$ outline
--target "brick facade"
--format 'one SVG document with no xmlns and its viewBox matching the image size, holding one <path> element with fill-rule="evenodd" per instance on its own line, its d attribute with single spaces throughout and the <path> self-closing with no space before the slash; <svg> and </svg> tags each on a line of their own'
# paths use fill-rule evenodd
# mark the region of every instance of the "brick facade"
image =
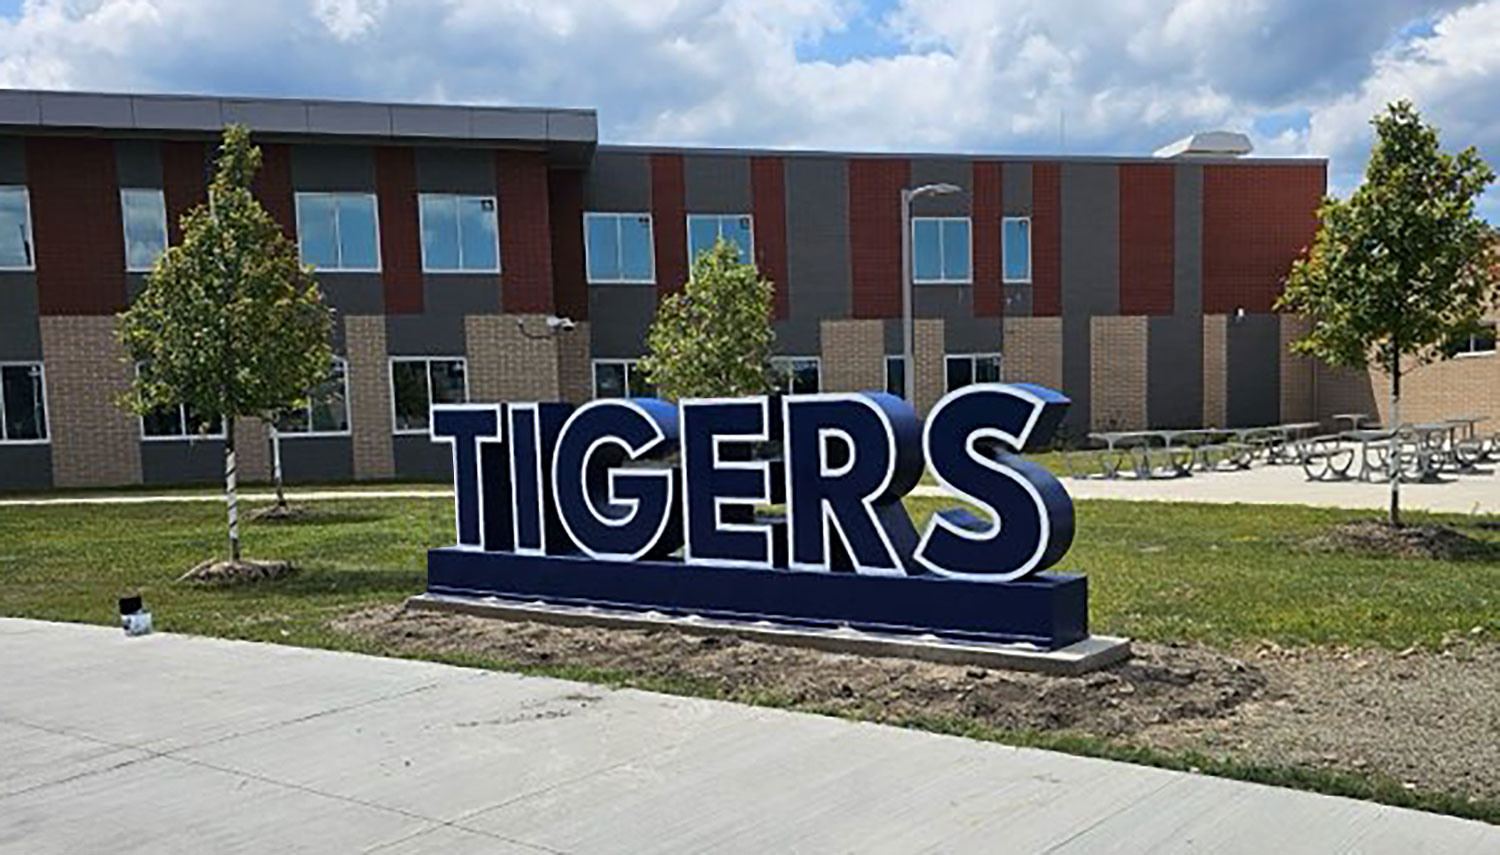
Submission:
<svg viewBox="0 0 1500 855">
<path fill-rule="evenodd" d="M 115 338 L 115 318 L 108 316 L 54 316 L 40 319 L 52 454 L 53 482 L 56 487 L 95 487 L 140 483 L 142 475 L 139 418 L 120 408 L 117 402 L 129 389 L 133 372 Z"/>
<path fill-rule="evenodd" d="M 1091 328 L 1091 374 L 1090 378 L 1091 426 L 1093 430 L 1138 430 L 1148 426 L 1147 401 L 1147 319 L 1143 316 L 1093 317 Z"/>
<path fill-rule="evenodd" d="M 545 159 L 540 153 L 503 151 L 496 155 L 496 177 L 499 208 L 504 311 L 512 313 L 554 312 L 551 234 L 549 226 L 549 185 Z"/>
<path fill-rule="evenodd" d="M 1007 382 L 1031 383 L 1062 390 L 1062 321 L 1056 317 L 1005 317 L 1004 324 L 1003 379 Z"/>
<path fill-rule="evenodd" d="M 848 392 L 885 388 L 884 365 L 884 321 L 866 319 L 862 320 L 823 320 L 820 326 L 821 354 L 821 378 L 823 390 L 830 392 Z"/>
<path fill-rule="evenodd" d="M 1203 412 L 1202 425 L 1206 427 L 1226 427 L 1228 420 L 1228 318 L 1224 315 L 1205 315 L 1202 320 L 1203 364 L 1202 378 L 1203 388 Z"/>
<path fill-rule="evenodd" d="M 1314 379 L 1315 367 L 1313 360 L 1293 353 L 1290 344 L 1308 334 L 1310 325 L 1304 318 L 1288 315 L 1280 315 L 1279 363 L 1280 379 L 1280 413 L 1282 422 L 1299 422 L 1313 420 L 1315 416 L 1315 397 L 1316 391 Z"/>
<path fill-rule="evenodd" d="M 854 158 L 848 162 L 848 216 L 851 287 L 851 313 L 854 318 L 894 318 L 901 316 L 901 190 L 911 184 L 911 162 L 903 158 Z"/>
<path fill-rule="evenodd" d="M 395 474 L 393 439 L 393 414 L 391 397 L 389 360 L 387 355 L 385 318 L 379 316 L 349 316 L 344 319 L 353 456 L 354 477 L 358 480 L 375 480 L 392 478 Z"/>
<path fill-rule="evenodd" d="M 945 322 L 941 319 L 917 318 L 915 322 L 914 329 L 913 357 L 915 362 L 915 406 L 919 415 L 925 415 L 946 392 L 946 365 Z"/>
</svg>

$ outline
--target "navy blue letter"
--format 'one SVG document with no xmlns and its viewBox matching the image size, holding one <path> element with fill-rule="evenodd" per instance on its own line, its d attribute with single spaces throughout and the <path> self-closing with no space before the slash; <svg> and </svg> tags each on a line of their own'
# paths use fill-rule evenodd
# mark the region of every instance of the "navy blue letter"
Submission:
<svg viewBox="0 0 1500 855">
<path fill-rule="evenodd" d="M 433 442 L 446 442 L 452 446 L 457 544 L 461 548 L 480 549 L 483 545 L 482 529 L 483 517 L 479 456 L 480 439 L 501 437 L 502 405 L 463 404 L 459 405 L 437 405 L 432 408 L 430 435 Z"/>
<path fill-rule="evenodd" d="M 680 401 L 684 493 L 685 560 L 694 563 L 772 567 L 772 529 L 770 525 L 728 520 L 725 512 L 738 507 L 742 516 L 753 520 L 754 506 L 771 502 L 770 462 L 753 459 L 753 444 L 770 440 L 768 397 L 758 396 L 739 399 L 701 399 Z"/>
</svg>

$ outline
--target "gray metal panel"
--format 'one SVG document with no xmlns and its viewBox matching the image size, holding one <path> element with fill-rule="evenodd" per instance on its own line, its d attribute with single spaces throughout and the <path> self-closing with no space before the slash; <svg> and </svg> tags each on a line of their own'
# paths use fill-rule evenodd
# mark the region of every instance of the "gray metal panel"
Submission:
<svg viewBox="0 0 1500 855">
<path fill-rule="evenodd" d="M 597 115 L 592 111 L 549 111 L 547 115 L 547 138 L 552 141 L 595 142 L 598 136 Z"/>
<path fill-rule="evenodd" d="M 41 110 L 39 93 L 26 91 L 0 90 L 0 124 L 36 125 L 41 123 Z"/>
<path fill-rule="evenodd" d="M 1066 422 L 1073 433 L 1085 432 L 1091 421 L 1090 393 L 1091 375 L 1091 317 L 1118 314 L 1118 170 L 1114 164 L 1068 163 L 1061 168 L 1061 275 L 1063 390 L 1073 401 Z"/>
<path fill-rule="evenodd" d="M 39 95 L 41 123 L 57 126 L 119 127 L 128 128 L 135 126 L 130 98 L 84 93 L 60 92 L 46 92 Z"/>
<path fill-rule="evenodd" d="M 127 272 L 125 275 L 125 280 L 127 299 L 127 304 L 132 303 L 136 300 L 145 289 L 146 285 L 146 274 Z"/>
<path fill-rule="evenodd" d="M 220 440 L 182 440 L 140 441 L 143 484 L 220 483 L 224 472 L 224 443 Z"/>
<path fill-rule="evenodd" d="M 41 360 L 43 355 L 39 326 L 38 293 L 35 274 L 30 272 L 0 272 L 0 360 Z"/>
<path fill-rule="evenodd" d="M 824 158 L 828 157 L 898 159 L 926 158 L 971 161 L 977 159 L 1005 164 L 1019 163 L 1028 165 L 1040 159 L 1058 163 L 1119 165 L 1133 163 L 1172 163 L 1176 161 L 1148 155 L 999 154 L 992 151 L 943 152 L 902 150 L 857 152 L 810 149 L 756 149 L 743 147 L 697 146 L 692 147 L 632 144 L 608 144 L 597 146 L 598 151 L 614 153 L 678 153 L 754 155 L 769 152 L 783 158 Z M 1193 158 L 1195 164 L 1252 165 L 1305 165 L 1326 164 L 1329 159 L 1322 157 L 1261 157 L 1228 156 Z"/>
<path fill-rule="evenodd" d="M 221 102 L 216 99 L 162 96 L 135 96 L 132 100 L 135 127 L 147 128 L 217 130 L 226 125 Z"/>
<path fill-rule="evenodd" d="M 7 136 L 0 136 L 0 184 L 27 184 L 27 178 L 24 143 L 22 137 Z"/>
<path fill-rule="evenodd" d="M 159 188 L 163 187 L 162 174 L 162 159 L 159 143 L 154 140 L 132 139 L 122 139 L 114 141 L 118 185 L 122 188 Z"/>
<path fill-rule="evenodd" d="M 970 216 L 972 204 L 973 178 L 971 161 L 948 158 L 922 157 L 911 160 L 911 181 L 913 187 L 938 183 L 951 183 L 964 189 L 965 194 L 935 197 L 917 200 L 913 204 L 913 213 L 917 216 Z"/>
<path fill-rule="evenodd" d="M 0 494 L 10 491 L 33 490 L 43 490 L 52 488 L 52 459 L 51 446 L 46 444 L 28 445 L 6 445 L 0 445 Z"/>
<path fill-rule="evenodd" d="M 393 437 L 395 471 L 397 479 L 437 481 L 447 483 L 452 481 L 452 453 L 449 445 L 433 442 L 425 435 L 398 435 Z"/>
<path fill-rule="evenodd" d="M 472 136 L 479 139 L 516 140 L 542 140 L 547 138 L 547 112 L 540 110 L 512 110 L 498 111 L 476 110 L 471 113 Z"/>
<path fill-rule="evenodd" d="M 1001 351 L 1003 336 L 1001 317 L 978 317 L 974 314 L 972 288 L 968 286 L 942 285 L 919 285 L 914 288 L 915 315 L 920 318 L 942 318 L 944 322 L 945 351 L 949 353 L 996 353 Z M 897 323 L 898 346 L 899 353 L 899 323 Z"/>
<path fill-rule="evenodd" d="M 284 480 L 293 483 L 332 483 L 353 481 L 353 439 L 346 437 L 299 437 L 286 434 L 281 441 L 281 452 Z"/>
<path fill-rule="evenodd" d="M 1200 317 L 1179 314 L 1174 316 L 1156 316 L 1148 318 L 1147 387 L 1147 417 L 1149 426 L 1159 428 L 1200 427 L 1203 417 L 1203 368 L 1202 321 Z"/>
<path fill-rule="evenodd" d="M 419 314 L 387 315 L 386 320 L 386 337 L 388 353 L 393 356 L 462 356 L 467 352 L 464 320 L 462 314 L 437 314 L 429 311 Z"/>
<path fill-rule="evenodd" d="M 1002 203 L 1004 215 L 1025 216 L 1030 215 L 1032 203 L 1032 164 L 1028 162 L 1007 162 L 1002 165 Z"/>
<path fill-rule="evenodd" d="M 316 144 L 293 146 L 291 150 L 292 185 L 296 191 L 336 191 L 375 192 L 374 158 L 372 147 L 361 145 Z"/>
<path fill-rule="evenodd" d="M 752 195 L 749 158 L 741 156 L 708 156 L 688 155 L 684 157 L 685 205 L 687 214 L 701 213 L 749 214 L 752 208 Z"/>
<path fill-rule="evenodd" d="M 243 124 L 256 131 L 306 133 L 309 129 L 308 111 L 305 102 L 274 100 L 240 99 L 224 99 L 221 110 L 225 123 Z"/>
<path fill-rule="evenodd" d="M 656 292 L 653 286 L 605 285 L 589 287 L 590 302 L 589 307 L 591 345 L 590 354 L 596 358 L 637 358 L 646 352 L 645 336 L 656 310 Z"/>
<path fill-rule="evenodd" d="M 586 176 L 584 209 L 592 211 L 646 212 L 651 209 L 652 194 L 649 156 L 642 154 L 602 154 L 597 155 Z"/>
<path fill-rule="evenodd" d="M 1033 313 L 1033 286 L 1029 284 L 1005 284 L 1002 286 L 1005 302 L 1003 312 L 1005 316 L 1020 317 L 1030 317 Z"/>
<path fill-rule="evenodd" d="M 789 319 L 783 326 L 786 352 L 818 352 L 820 348 L 820 320 L 848 318 L 852 309 L 848 203 L 848 167 L 846 158 L 808 158 L 785 161 Z"/>
<path fill-rule="evenodd" d="M 415 166 L 418 192 L 446 192 L 494 195 L 496 187 L 493 151 L 486 149 L 440 147 L 420 147 L 415 150 Z"/>
<path fill-rule="evenodd" d="M 391 128 L 394 134 L 408 136 L 430 136 L 456 138 L 468 138 L 472 131 L 472 118 L 470 112 L 437 106 L 393 106 L 390 111 Z"/>
<path fill-rule="evenodd" d="M 340 102 L 310 102 L 307 106 L 309 130 L 315 133 L 335 133 L 381 135 L 390 135 L 392 131 L 391 108 L 381 105 Z"/>
<path fill-rule="evenodd" d="M 1202 312 L 1202 168 L 1188 163 L 1174 167 L 1174 314 L 1198 317 Z"/>
<path fill-rule="evenodd" d="M 375 315 L 384 313 L 384 289 L 380 274 L 366 273 L 318 273 L 317 279 L 328 305 L 341 315 Z"/>
<path fill-rule="evenodd" d="M 1231 318 L 1227 327 L 1227 424 L 1234 427 L 1266 425 L 1280 422 L 1279 372 L 1280 368 L 1280 318 L 1273 314 L 1250 314 L 1238 320 Z"/>
<path fill-rule="evenodd" d="M 465 315 L 496 314 L 501 313 L 501 281 L 495 274 L 445 274 L 425 274 L 423 283 L 424 307 L 427 313 L 461 317 Z"/>
</svg>

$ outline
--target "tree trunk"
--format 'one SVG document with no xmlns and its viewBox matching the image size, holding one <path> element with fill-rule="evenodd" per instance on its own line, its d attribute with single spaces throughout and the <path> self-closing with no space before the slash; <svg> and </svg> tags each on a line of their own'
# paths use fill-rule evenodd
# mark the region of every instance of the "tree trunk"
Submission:
<svg viewBox="0 0 1500 855">
<path fill-rule="evenodd" d="M 241 550 L 239 534 L 237 485 L 235 420 L 227 415 L 224 419 L 225 425 L 225 481 L 230 557 L 231 561 L 238 563 L 241 559 Z"/>
<path fill-rule="evenodd" d="M 1400 385 L 1401 373 L 1400 358 L 1399 354 L 1392 359 L 1391 372 L 1391 424 L 1387 427 L 1392 433 L 1390 459 L 1391 463 L 1390 480 L 1389 524 L 1394 527 L 1401 527 L 1400 506 L 1400 482 L 1401 478 L 1400 441 L 1398 433 L 1401 424 L 1400 411 Z"/>
<path fill-rule="evenodd" d="M 273 470 L 277 508 L 283 510 L 287 507 L 284 492 L 279 432 L 273 422 L 270 427 L 273 456 Z"/>
</svg>

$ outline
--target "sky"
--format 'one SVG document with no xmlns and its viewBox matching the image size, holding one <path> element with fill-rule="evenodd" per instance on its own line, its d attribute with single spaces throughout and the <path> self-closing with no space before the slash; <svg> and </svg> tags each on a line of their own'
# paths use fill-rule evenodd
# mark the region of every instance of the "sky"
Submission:
<svg viewBox="0 0 1500 855">
<path fill-rule="evenodd" d="M 1500 0 L 1420 2 L 1412 0 L 273 0 L 0 0 L 0 87 L 595 107 L 603 142 L 998 153 L 1143 154 L 1196 130 L 1227 129 L 1249 133 L 1259 155 L 1329 157 L 1331 191 L 1343 195 L 1359 183 L 1370 144 L 1369 118 L 1393 98 L 1410 98 L 1441 131 L 1446 148 L 1473 145 L 1500 168 Z M 1500 190 L 1489 191 L 1480 212 L 1500 224 Z"/>
</svg>

